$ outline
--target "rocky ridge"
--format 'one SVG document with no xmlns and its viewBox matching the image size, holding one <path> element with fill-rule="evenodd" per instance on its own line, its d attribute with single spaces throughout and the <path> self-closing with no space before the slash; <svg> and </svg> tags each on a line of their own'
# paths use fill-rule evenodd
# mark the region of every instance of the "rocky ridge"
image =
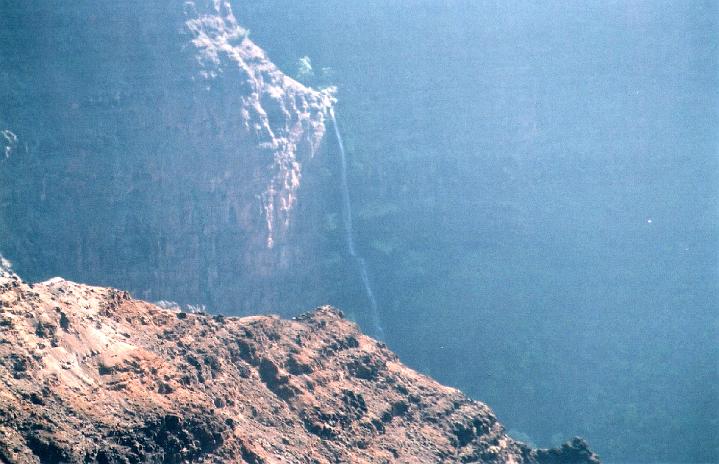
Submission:
<svg viewBox="0 0 719 464">
<path fill-rule="evenodd" d="M 323 307 L 288 321 L 270 315 L 239 318 L 174 311 L 131 298 L 126 291 L 77 284 L 58 278 L 34 285 L 25 283 L 3 265 L 0 280 L 0 463 L 94 462 L 98 463 L 183 462 L 310 463 L 427 463 L 438 462 L 598 463 L 596 458 L 578 438 L 560 449 L 534 450 L 510 438 L 488 407 L 405 367 L 385 345 L 360 333 L 355 325 L 334 308 Z"/>
</svg>

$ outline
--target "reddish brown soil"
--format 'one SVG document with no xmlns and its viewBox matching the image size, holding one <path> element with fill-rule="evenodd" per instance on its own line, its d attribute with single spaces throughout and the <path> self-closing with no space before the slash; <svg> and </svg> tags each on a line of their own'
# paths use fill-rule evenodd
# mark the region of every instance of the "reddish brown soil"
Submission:
<svg viewBox="0 0 719 464">
<path fill-rule="evenodd" d="M 364 335 L 337 310 L 326 306 L 289 321 L 270 316 L 235 318 L 176 312 L 133 299 L 123 291 L 77 284 L 58 279 L 35 285 L 26 284 L 10 272 L 0 270 L 0 462 L 25 463 L 79 462 L 116 463 L 244 462 L 249 463 L 433 463 L 445 462 L 582 463 L 599 462 L 580 439 L 555 450 L 534 450 L 509 438 L 489 408 L 404 366 L 385 345 Z"/>
</svg>

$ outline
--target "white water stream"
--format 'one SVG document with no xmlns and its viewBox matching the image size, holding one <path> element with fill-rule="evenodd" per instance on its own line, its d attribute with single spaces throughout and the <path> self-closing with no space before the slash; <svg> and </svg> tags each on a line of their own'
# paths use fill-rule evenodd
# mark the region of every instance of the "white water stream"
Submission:
<svg viewBox="0 0 719 464">
<path fill-rule="evenodd" d="M 374 335 L 381 339 L 384 339 L 384 331 L 382 326 L 376 299 L 370 283 L 366 262 L 362 256 L 357 253 L 354 241 L 353 233 L 352 210 L 347 179 L 347 168 L 346 155 L 343 140 L 340 133 L 333 108 L 330 108 L 329 112 L 333 125 L 340 153 L 341 192 L 342 198 L 342 215 L 345 228 L 346 242 L 349 253 L 356 263 L 364 289 L 370 304 L 370 320 L 373 326 L 374 331 Z"/>
</svg>

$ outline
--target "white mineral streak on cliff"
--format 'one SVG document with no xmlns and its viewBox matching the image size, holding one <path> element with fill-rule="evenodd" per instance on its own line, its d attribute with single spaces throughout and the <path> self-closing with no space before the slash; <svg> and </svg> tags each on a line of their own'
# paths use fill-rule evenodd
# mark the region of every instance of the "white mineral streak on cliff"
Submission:
<svg viewBox="0 0 719 464">
<path fill-rule="evenodd" d="M 8 129 L 4 130 L 0 132 L 4 140 L 2 141 L 3 147 L 4 157 L 9 158 L 13 153 L 17 146 L 18 140 L 18 136 Z"/>
<path fill-rule="evenodd" d="M 266 175 L 264 191 L 258 195 L 267 230 L 267 247 L 272 248 L 278 237 L 283 235 L 289 226 L 293 207 L 297 200 L 297 192 L 301 184 L 303 159 L 314 155 L 320 144 L 325 132 L 325 112 L 332 100 L 328 93 L 320 92 L 306 87 L 282 73 L 247 36 L 247 31 L 238 25 L 227 1 L 216 0 L 201 2 L 186 2 L 185 7 L 186 20 L 185 25 L 191 36 L 200 70 L 198 74 L 211 85 L 211 81 L 230 73 L 237 82 L 232 84 L 248 87 L 247 96 L 242 99 L 243 127 L 256 136 L 260 150 L 268 156 L 268 171 Z"/>
</svg>

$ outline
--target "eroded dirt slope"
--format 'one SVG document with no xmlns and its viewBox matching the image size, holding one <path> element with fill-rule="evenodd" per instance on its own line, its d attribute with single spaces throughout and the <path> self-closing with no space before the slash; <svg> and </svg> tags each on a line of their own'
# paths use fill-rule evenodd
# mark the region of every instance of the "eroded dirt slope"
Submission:
<svg viewBox="0 0 719 464">
<path fill-rule="evenodd" d="M 599 462 L 579 439 L 557 450 L 533 450 L 509 438 L 488 407 L 405 367 L 386 346 L 364 335 L 336 309 L 326 306 L 289 321 L 267 316 L 235 318 L 178 312 L 133 299 L 124 291 L 76 284 L 58 278 L 30 286 L 9 271 L 0 271 L 0 462 L 24 463 L 77 462 L 118 463 L 163 462 L 330 463 L 334 462 L 371 463 L 497 462 L 580 463 Z"/>
</svg>

